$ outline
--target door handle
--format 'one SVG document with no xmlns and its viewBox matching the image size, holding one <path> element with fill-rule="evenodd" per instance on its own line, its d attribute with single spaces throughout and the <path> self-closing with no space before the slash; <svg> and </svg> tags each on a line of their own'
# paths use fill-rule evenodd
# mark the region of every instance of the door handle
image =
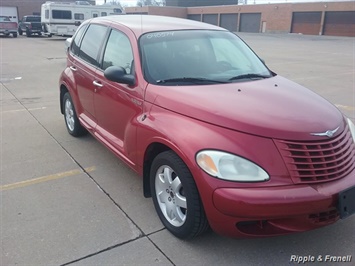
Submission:
<svg viewBox="0 0 355 266">
<path fill-rule="evenodd" d="M 77 68 L 74 66 L 70 66 L 69 68 L 73 71 L 75 71 L 73 72 L 77 71 Z"/>
<path fill-rule="evenodd" d="M 103 87 L 103 84 L 98 81 L 93 81 L 93 85 L 100 88 Z"/>
</svg>

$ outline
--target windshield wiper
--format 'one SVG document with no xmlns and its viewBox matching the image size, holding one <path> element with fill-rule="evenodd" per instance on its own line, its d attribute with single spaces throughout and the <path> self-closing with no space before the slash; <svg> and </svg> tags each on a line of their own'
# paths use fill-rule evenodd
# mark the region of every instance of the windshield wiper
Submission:
<svg viewBox="0 0 355 266">
<path fill-rule="evenodd" d="M 205 78 L 187 77 L 184 77 L 180 78 L 173 78 L 162 80 L 157 80 L 156 82 L 160 84 L 162 83 L 173 82 L 184 82 L 199 83 L 229 83 L 228 81 L 224 81 L 209 79 Z"/>
<path fill-rule="evenodd" d="M 247 73 L 249 74 L 244 74 L 236 76 L 233 77 L 229 79 L 229 81 L 243 79 L 252 79 L 256 78 L 257 79 L 261 79 L 270 78 L 271 76 L 266 75 L 262 75 L 254 73 Z"/>
</svg>

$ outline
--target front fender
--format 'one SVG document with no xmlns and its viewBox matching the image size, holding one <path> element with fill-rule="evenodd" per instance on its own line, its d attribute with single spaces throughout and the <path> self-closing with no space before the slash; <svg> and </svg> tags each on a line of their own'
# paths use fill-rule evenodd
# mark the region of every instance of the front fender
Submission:
<svg viewBox="0 0 355 266">
<path fill-rule="evenodd" d="M 194 159 L 198 151 L 206 149 L 225 151 L 245 158 L 253 162 L 267 170 L 268 174 L 274 176 L 273 180 L 269 185 L 289 184 L 292 180 L 283 178 L 289 174 L 283 161 L 272 139 L 256 136 L 228 129 L 207 123 L 152 105 L 149 112 L 138 128 L 137 137 L 137 146 L 140 151 L 138 159 L 138 164 L 143 165 L 146 159 L 146 152 L 152 143 L 159 143 L 164 145 L 178 154 L 188 167 L 192 173 L 198 186 L 205 182 L 202 179 L 201 170 Z M 239 183 L 231 184 L 228 181 L 228 186 L 248 186 L 251 184 L 243 184 Z M 211 180 L 211 184 L 215 183 L 216 187 L 220 185 L 220 179 L 218 184 Z"/>
<path fill-rule="evenodd" d="M 63 113 L 63 105 L 62 107 L 63 98 L 64 94 L 68 91 L 70 94 L 74 103 L 75 109 L 77 113 L 78 114 L 83 112 L 83 108 L 79 101 L 78 94 L 75 84 L 75 79 L 74 75 L 72 71 L 69 67 L 66 67 L 61 74 L 59 81 L 60 95 L 60 105 L 62 115 Z"/>
</svg>

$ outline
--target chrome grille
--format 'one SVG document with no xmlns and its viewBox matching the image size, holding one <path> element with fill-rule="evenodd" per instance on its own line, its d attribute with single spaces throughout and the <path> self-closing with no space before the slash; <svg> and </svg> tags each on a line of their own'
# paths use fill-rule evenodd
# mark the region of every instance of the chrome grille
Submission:
<svg viewBox="0 0 355 266">
<path fill-rule="evenodd" d="M 339 135 L 333 138 L 317 141 L 295 141 L 275 140 L 275 143 L 279 150 L 285 162 L 292 179 L 294 183 L 312 183 L 328 181 L 342 178 L 352 172 L 355 168 L 355 145 L 348 127 L 346 126 L 345 130 Z"/>
</svg>

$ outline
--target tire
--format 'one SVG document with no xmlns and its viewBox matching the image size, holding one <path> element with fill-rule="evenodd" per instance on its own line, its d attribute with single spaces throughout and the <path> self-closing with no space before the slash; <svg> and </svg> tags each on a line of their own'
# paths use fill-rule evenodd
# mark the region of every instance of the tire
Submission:
<svg viewBox="0 0 355 266">
<path fill-rule="evenodd" d="M 17 33 L 14 33 L 12 34 L 14 38 L 17 38 Z"/>
<path fill-rule="evenodd" d="M 32 34 L 29 29 L 26 29 L 26 36 L 29 37 L 32 35 Z"/>
<path fill-rule="evenodd" d="M 21 28 L 18 28 L 18 31 L 19 35 L 23 35 L 23 32 Z"/>
<path fill-rule="evenodd" d="M 64 118 L 67 129 L 70 135 L 75 136 L 73 137 L 78 137 L 86 134 L 87 131 L 85 129 L 80 123 L 79 119 L 78 119 L 72 99 L 69 93 L 70 92 L 66 92 L 63 98 L 63 102 Z"/>
<path fill-rule="evenodd" d="M 192 175 L 186 165 L 174 151 L 167 151 L 161 153 L 153 160 L 150 173 L 150 186 L 154 205 L 160 219 L 166 228 L 175 236 L 182 239 L 191 239 L 205 232 L 209 227 L 200 197 Z"/>
</svg>

